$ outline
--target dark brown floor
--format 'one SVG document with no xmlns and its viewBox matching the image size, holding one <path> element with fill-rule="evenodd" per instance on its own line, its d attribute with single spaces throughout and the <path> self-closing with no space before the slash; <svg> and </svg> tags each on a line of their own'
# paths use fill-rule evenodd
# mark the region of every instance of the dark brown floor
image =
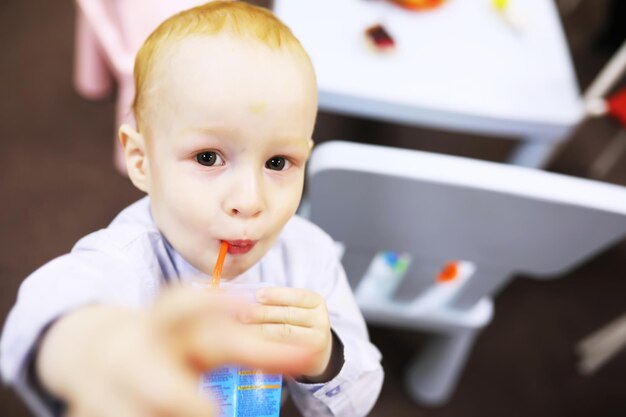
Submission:
<svg viewBox="0 0 626 417">
<path fill-rule="evenodd" d="M 75 95 L 71 82 L 73 34 L 73 9 L 70 1 L 1 0 L 0 5 L 0 147 L 0 323 L 13 303 L 21 280 L 42 263 L 69 250 L 78 238 L 107 224 L 120 209 L 141 196 L 127 180 L 114 173 L 111 163 L 111 145 L 113 133 L 113 102 L 90 103 Z M 458 388 L 449 404 L 433 410 L 415 405 L 402 390 L 402 370 L 420 338 L 411 332 L 372 328 L 372 338 L 384 354 L 386 377 L 383 393 L 372 416 L 492 417 L 511 416 L 626 416 L 626 353 L 619 356 L 593 377 L 581 377 L 575 371 L 574 343 L 594 329 L 625 311 L 626 242 L 622 242 L 561 279 L 550 281 L 517 280 L 497 297 L 495 319 L 478 340 Z M 363 121 L 322 113 L 315 133 L 318 140 L 360 138 L 364 141 L 380 142 L 382 137 L 389 144 L 500 161 L 512 150 L 512 142 L 451 134 Z M 583 1 L 578 10 L 563 17 L 581 86 L 586 86 L 609 54 L 593 47 L 606 11 L 606 0 Z M 584 177 L 589 163 L 619 128 L 610 121 L 595 121 L 584 126 L 550 167 L 553 171 Z M 0 389 L 0 417 L 17 417 L 30 415 L 9 390 Z M 626 157 L 605 181 L 626 185 Z M 286 408 L 284 415 L 296 415 L 291 406 Z"/>
</svg>

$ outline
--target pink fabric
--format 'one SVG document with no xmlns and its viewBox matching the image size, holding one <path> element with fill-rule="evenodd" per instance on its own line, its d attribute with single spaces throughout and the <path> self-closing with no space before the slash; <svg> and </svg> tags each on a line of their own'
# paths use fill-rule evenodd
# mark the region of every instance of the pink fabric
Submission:
<svg viewBox="0 0 626 417">
<path fill-rule="evenodd" d="M 134 95 L 134 86 L 132 74 L 135 55 L 147 36 L 164 20 L 178 12 L 207 2 L 207 0 L 169 0 L 165 1 L 143 0 L 76 0 L 77 10 L 74 84 L 79 93 L 88 99 L 102 99 L 112 92 L 113 80 L 117 81 L 116 130 L 123 123 L 135 124 L 131 106 Z M 115 146 L 114 163 L 119 172 L 126 174 L 126 169 L 116 132 L 114 142 Z"/>
</svg>

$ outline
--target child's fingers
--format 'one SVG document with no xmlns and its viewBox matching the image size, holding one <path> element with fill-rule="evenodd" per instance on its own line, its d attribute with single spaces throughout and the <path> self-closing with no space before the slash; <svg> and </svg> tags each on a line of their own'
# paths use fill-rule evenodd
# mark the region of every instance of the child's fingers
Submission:
<svg viewBox="0 0 626 417">
<path fill-rule="evenodd" d="M 242 297 L 234 296 L 224 292 L 208 290 L 205 291 L 186 287 L 172 287 L 163 292 L 153 307 L 151 318 L 157 329 L 165 333 L 187 327 L 196 321 L 209 318 L 213 320 L 219 319 L 224 320 L 230 319 L 248 304 Z"/>
<path fill-rule="evenodd" d="M 102 404 L 95 413 L 77 414 L 80 417 L 90 416 L 95 417 L 154 417 L 154 414 L 150 412 L 150 410 L 136 403 L 128 401 L 126 399 L 118 397 L 116 401 L 108 401 L 106 405 Z"/>
<path fill-rule="evenodd" d="M 313 361 L 313 353 L 309 346 L 304 345 L 298 346 L 274 342 L 266 337 L 248 329 L 248 332 L 240 334 L 236 339 L 232 339 L 229 348 L 228 362 L 233 363 L 238 363 L 248 367 L 262 369 L 267 371 L 288 374 L 300 374 L 311 368 Z"/>
<path fill-rule="evenodd" d="M 151 413 L 145 404 L 141 404 L 127 395 L 127 391 L 121 394 L 118 391 L 117 395 L 112 391 L 105 389 L 98 392 L 83 392 L 83 396 L 76 402 L 69 404 L 65 416 L 72 417 L 154 417 L 154 413 Z"/>
<path fill-rule="evenodd" d="M 306 289 L 296 288 L 281 287 L 277 288 L 263 288 L 256 291 L 256 298 L 258 302 L 263 304 L 281 306 L 295 306 L 303 308 L 315 308 L 324 302 L 323 298 L 318 294 L 313 291 Z"/>
<path fill-rule="evenodd" d="M 198 386 L 199 380 L 194 380 L 194 385 L 190 387 L 186 385 L 184 386 L 173 388 L 173 392 L 164 399 L 152 404 L 150 416 L 159 415 L 177 417 L 181 416 L 188 417 L 206 417 L 218 415 L 217 406 L 213 405 L 209 399 L 202 396 L 199 392 Z"/>
<path fill-rule="evenodd" d="M 290 343 L 300 345 L 309 345 L 315 341 L 316 331 L 310 328 L 281 323 L 262 323 L 249 325 L 249 327 L 253 328 L 260 334 L 272 341 L 286 343 Z"/>
<path fill-rule="evenodd" d="M 294 346 L 276 342 L 273 337 L 264 334 L 250 325 L 235 324 L 219 331 L 201 331 L 196 333 L 193 345 L 189 350 L 197 367 L 204 370 L 228 363 L 237 363 L 245 366 L 285 373 L 299 373 L 310 365 L 313 353 L 309 346 Z"/>
<path fill-rule="evenodd" d="M 145 362 L 151 366 L 143 366 L 135 369 L 124 378 L 122 387 L 130 403 L 140 405 L 136 408 L 142 411 L 147 416 L 210 416 L 216 415 L 215 406 L 207 399 L 198 394 L 198 374 L 185 368 L 181 363 L 164 356 L 161 360 Z"/>
<path fill-rule="evenodd" d="M 282 323 L 305 327 L 311 327 L 315 324 L 314 316 L 311 309 L 307 309 L 290 306 L 280 306 L 256 304 L 250 306 L 243 311 L 240 315 L 241 320 L 246 323 Z"/>
<path fill-rule="evenodd" d="M 187 366 L 199 372 L 229 363 L 238 363 L 246 366 L 292 374 L 298 374 L 311 367 L 313 352 L 309 347 L 288 345 L 271 330 L 266 334 L 253 328 L 255 325 L 244 325 L 233 319 L 245 305 L 247 311 L 252 306 L 241 298 L 224 293 L 177 288 L 168 290 L 155 305 L 153 319 L 168 338 L 176 352 L 181 352 Z M 291 297 L 287 296 L 286 303 L 298 297 L 307 305 L 312 305 L 304 292 L 297 291 Z M 296 322 L 309 323 L 301 310 L 290 315 Z M 271 315 L 283 314 L 274 310 Z M 298 335 L 295 343 L 304 338 Z M 295 307 L 296 311 L 304 309 Z M 308 344 L 304 341 L 300 345 Z M 155 380 L 164 379 L 155 377 Z"/>
</svg>

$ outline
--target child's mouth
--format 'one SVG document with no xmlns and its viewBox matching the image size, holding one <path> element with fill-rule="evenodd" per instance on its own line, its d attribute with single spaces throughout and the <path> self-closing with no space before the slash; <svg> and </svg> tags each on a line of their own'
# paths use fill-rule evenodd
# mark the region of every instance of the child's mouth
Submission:
<svg viewBox="0 0 626 417">
<path fill-rule="evenodd" d="M 256 241 L 250 240 L 235 240 L 233 241 L 227 241 L 229 246 L 228 251 L 229 254 L 234 255 L 245 254 L 252 250 L 256 243 Z"/>
</svg>

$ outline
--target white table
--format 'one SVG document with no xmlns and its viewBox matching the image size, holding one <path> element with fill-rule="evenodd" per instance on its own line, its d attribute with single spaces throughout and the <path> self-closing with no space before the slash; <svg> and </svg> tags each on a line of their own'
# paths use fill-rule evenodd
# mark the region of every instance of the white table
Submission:
<svg viewBox="0 0 626 417">
<path fill-rule="evenodd" d="M 393 122 L 471 133 L 521 139 L 520 145 L 511 159 L 512 163 L 541 168 L 555 145 L 568 136 L 570 132 L 583 118 L 583 103 L 557 10 L 552 0 L 511 0 L 519 16 L 523 16 L 525 24 L 521 32 L 514 31 L 491 7 L 491 0 L 449 0 L 437 10 L 426 12 L 410 12 L 382 0 L 274 0 L 273 11 L 292 29 L 312 58 L 318 76 L 321 110 Z M 397 49 L 393 54 L 377 54 L 366 45 L 364 34 L 365 28 L 381 22 L 396 41 Z"/>
</svg>

